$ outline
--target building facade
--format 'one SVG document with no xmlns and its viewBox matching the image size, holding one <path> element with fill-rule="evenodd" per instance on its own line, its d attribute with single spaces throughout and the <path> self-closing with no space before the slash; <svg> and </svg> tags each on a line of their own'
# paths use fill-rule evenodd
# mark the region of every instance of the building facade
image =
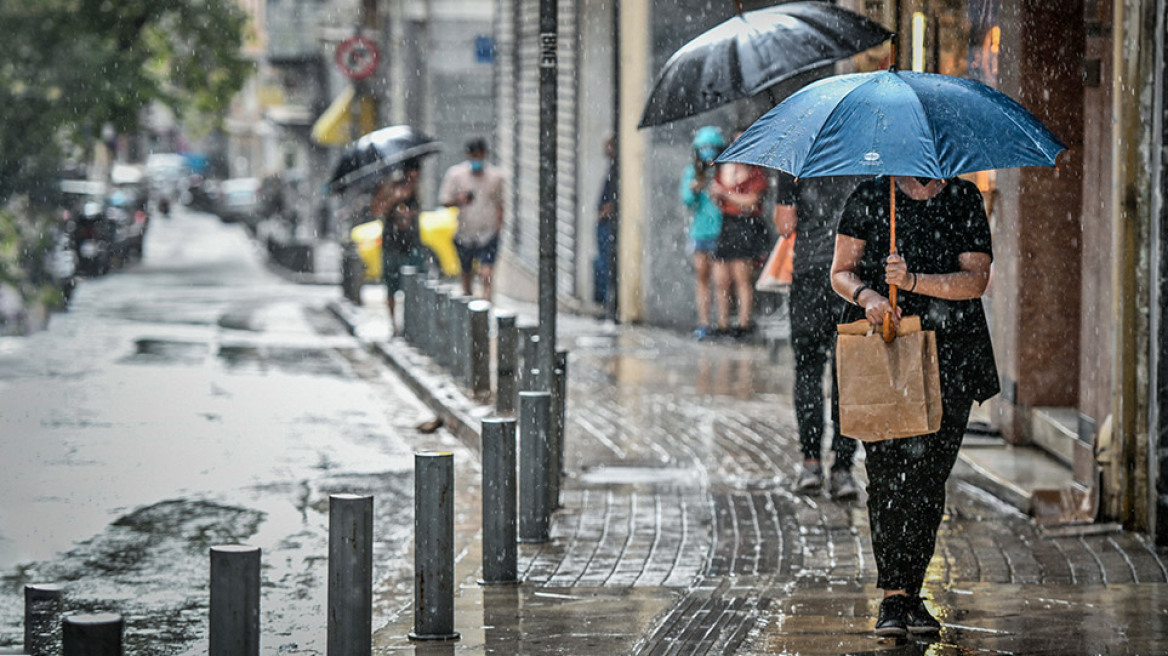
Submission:
<svg viewBox="0 0 1168 656">
<path fill-rule="evenodd" d="M 1003 392 L 990 402 L 992 422 L 1010 443 L 1038 446 L 1066 466 L 1065 482 L 1049 493 L 1063 519 L 1116 520 L 1168 542 L 1168 336 L 1162 317 L 1168 296 L 1168 262 L 1161 237 L 1168 223 L 1165 207 L 1165 9 L 1165 0 L 842 0 L 838 2 L 902 34 L 899 67 L 975 78 L 1012 96 L 1045 122 L 1069 147 L 1055 167 L 1008 170 L 971 175 L 984 193 L 995 239 L 995 262 L 987 300 Z M 623 320 L 687 327 L 693 315 L 692 277 L 685 248 L 685 214 L 676 198 L 677 175 L 687 162 L 689 138 L 698 126 L 711 123 L 729 130 L 750 123 L 781 97 L 758 99 L 667 126 L 638 131 L 641 108 L 665 59 L 683 43 L 730 16 L 734 5 L 693 1 L 560 0 L 558 162 L 559 291 L 565 304 L 589 305 L 596 195 L 607 164 L 601 150 L 602 135 L 610 131 L 617 136 L 620 179 L 620 315 Z M 503 286 L 505 292 L 534 300 L 538 211 L 538 0 L 496 0 L 496 153 L 512 177 Z M 836 69 L 870 70 L 887 65 L 887 55 L 876 50 Z M 746 3 L 746 9 L 776 3 Z"/>
</svg>

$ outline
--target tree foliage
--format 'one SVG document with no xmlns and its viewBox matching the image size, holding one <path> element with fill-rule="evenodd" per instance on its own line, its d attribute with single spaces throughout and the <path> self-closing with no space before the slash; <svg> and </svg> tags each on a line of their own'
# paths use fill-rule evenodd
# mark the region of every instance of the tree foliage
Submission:
<svg viewBox="0 0 1168 656">
<path fill-rule="evenodd" d="M 16 193 L 36 194 L 55 183 L 62 146 L 71 142 L 82 144 L 99 136 L 103 125 L 112 124 L 120 133 L 135 129 L 143 107 L 157 99 L 181 113 L 196 112 L 220 119 L 235 93 L 241 88 L 252 68 L 240 51 L 247 19 L 234 0 L 1 0 L 0 5 L 0 133 L 0 204 Z"/>
</svg>

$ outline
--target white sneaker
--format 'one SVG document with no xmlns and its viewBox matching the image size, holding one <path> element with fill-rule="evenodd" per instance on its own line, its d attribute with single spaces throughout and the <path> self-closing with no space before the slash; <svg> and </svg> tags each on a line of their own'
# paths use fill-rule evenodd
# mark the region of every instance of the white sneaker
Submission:
<svg viewBox="0 0 1168 656">
<path fill-rule="evenodd" d="M 802 467 L 795 485 L 795 492 L 799 494 L 817 494 L 823 485 L 823 472 L 821 464 L 806 465 L 805 463 Z"/>
<path fill-rule="evenodd" d="M 841 501 L 847 501 L 856 499 L 859 495 L 859 487 L 854 478 L 849 470 L 839 470 L 831 472 L 831 479 L 830 492 L 833 499 Z"/>
</svg>

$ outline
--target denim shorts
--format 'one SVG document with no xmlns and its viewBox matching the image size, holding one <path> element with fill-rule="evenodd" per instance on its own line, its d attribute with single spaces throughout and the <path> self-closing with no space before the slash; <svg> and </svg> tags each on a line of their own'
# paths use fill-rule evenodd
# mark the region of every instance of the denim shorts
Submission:
<svg viewBox="0 0 1168 656">
<path fill-rule="evenodd" d="M 478 261 L 480 265 L 490 266 L 494 264 L 497 256 L 499 238 L 497 235 L 484 245 L 463 245 L 456 240 L 455 245 L 463 272 L 467 272 L 471 271 L 474 261 Z"/>
</svg>

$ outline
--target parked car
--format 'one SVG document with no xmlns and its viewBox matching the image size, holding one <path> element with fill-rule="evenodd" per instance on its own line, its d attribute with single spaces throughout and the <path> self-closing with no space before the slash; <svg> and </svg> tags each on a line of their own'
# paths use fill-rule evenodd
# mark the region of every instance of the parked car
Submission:
<svg viewBox="0 0 1168 656">
<path fill-rule="evenodd" d="M 218 204 L 217 210 L 221 220 L 227 223 L 241 222 L 253 227 L 259 218 L 260 209 L 260 181 L 255 178 L 237 178 L 225 180 L 219 185 Z"/>
</svg>

